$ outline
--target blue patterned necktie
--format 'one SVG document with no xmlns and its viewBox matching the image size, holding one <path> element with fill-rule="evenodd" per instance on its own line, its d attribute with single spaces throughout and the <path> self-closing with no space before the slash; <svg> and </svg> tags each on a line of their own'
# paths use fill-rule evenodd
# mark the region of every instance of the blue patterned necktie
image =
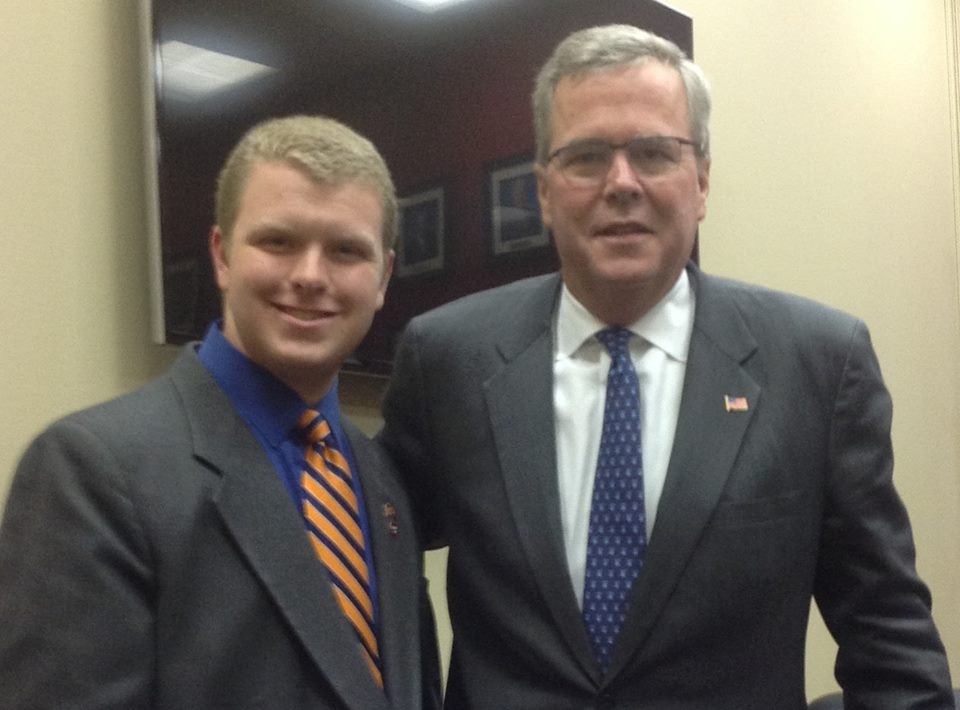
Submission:
<svg viewBox="0 0 960 710">
<path fill-rule="evenodd" d="M 628 345 L 631 332 L 623 328 L 608 328 L 597 333 L 596 338 L 608 349 L 612 361 L 608 376 L 602 432 L 590 514 L 583 605 L 583 614 L 600 668 L 607 670 L 614 645 L 626 615 L 629 593 L 642 565 L 646 540 L 643 477 L 641 452 L 638 378 L 630 357 Z"/>
</svg>

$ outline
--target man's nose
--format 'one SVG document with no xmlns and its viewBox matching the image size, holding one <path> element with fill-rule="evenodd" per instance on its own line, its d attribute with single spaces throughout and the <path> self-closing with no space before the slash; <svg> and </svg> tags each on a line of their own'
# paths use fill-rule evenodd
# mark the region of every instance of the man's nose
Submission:
<svg viewBox="0 0 960 710">
<path fill-rule="evenodd" d="M 605 191 L 610 194 L 624 194 L 639 195 L 642 191 L 642 185 L 636 171 L 632 165 L 625 151 L 617 148 L 612 154 L 610 167 L 607 173 L 605 185 Z"/>
<path fill-rule="evenodd" d="M 314 289 L 323 288 L 329 281 L 329 264 L 321 245 L 310 245 L 299 253 L 295 259 L 291 273 L 291 279 L 295 287 L 306 289 Z"/>
</svg>

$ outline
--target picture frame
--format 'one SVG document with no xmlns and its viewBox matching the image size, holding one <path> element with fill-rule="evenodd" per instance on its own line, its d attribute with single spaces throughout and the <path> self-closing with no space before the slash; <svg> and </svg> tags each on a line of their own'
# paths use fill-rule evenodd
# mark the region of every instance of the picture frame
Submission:
<svg viewBox="0 0 960 710">
<path fill-rule="evenodd" d="M 495 257 L 515 254 L 545 247 L 549 244 L 549 234 L 542 222 L 537 191 L 537 183 L 532 160 L 527 155 L 498 164 L 489 171 L 488 181 L 490 237 L 492 252 Z"/>
<path fill-rule="evenodd" d="M 399 278 L 406 278 L 440 272 L 445 268 L 445 228 L 444 189 L 441 185 L 417 192 L 409 196 L 398 199 L 399 213 L 399 229 L 394 274 Z"/>
</svg>

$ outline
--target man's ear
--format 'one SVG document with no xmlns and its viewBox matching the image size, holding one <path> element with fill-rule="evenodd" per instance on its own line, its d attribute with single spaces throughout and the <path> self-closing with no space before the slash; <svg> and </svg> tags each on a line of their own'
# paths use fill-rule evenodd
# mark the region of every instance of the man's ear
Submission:
<svg viewBox="0 0 960 710">
<path fill-rule="evenodd" d="M 229 265 L 228 263 L 229 241 L 225 238 L 219 225 L 213 225 L 210 231 L 209 238 L 209 250 L 216 280 L 218 286 L 221 291 L 226 290 L 229 280 Z"/>
<path fill-rule="evenodd" d="M 392 274 L 395 261 L 395 251 L 391 249 L 384 254 L 384 265 L 378 300 L 377 311 L 384 305 L 386 291 Z"/>
<path fill-rule="evenodd" d="M 537 182 L 537 192 L 541 215 L 541 220 L 544 226 L 548 228 L 551 227 L 550 210 L 550 199 L 546 173 L 546 168 L 538 163 L 534 163 L 534 171 Z"/>
<path fill-rule="evenodd" d="M 706 204 L 710 186 L 710 172 L 711 162 L 710 158 L 704 158 L 698 165 L 698 177 L 699 195 L 700 203 L 698 211 L 698 216 L 699 220 L 704 220 L 706 213 Z"/>
<path fill-rule="evenodd" d="M 389 281 L 392 275 L 395 263 L 395 250 L 391 249 L 385 253 L 384 260 L 384 268 L 382 282 L 386 285 Z"/>
</svg>

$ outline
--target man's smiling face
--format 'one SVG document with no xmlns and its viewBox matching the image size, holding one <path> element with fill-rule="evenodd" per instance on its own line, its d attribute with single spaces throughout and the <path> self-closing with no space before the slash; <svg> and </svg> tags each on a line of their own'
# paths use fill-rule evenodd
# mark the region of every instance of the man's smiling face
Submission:
<svg viewBox="0 0 960 710">
<path fill-rule="evenodd" d="M 344 359 L 359 345 L 370 326 L 375 313 L 382 307 L 393 260 L 393 252 L 385 253 L 382 238 L 382 204 L 376 189 L 362 182 L 318 183 L 292 165 L 280 162 L 264 162 L 254 165 L 247 180 L 231 235 L 223 235 L 217 226 L 212 230 L 210 247 L 219 287 L 223 295 L 224 335 L 238 350 L 282 380 L 310 404 L 324 396 Z"/>
</svg>

